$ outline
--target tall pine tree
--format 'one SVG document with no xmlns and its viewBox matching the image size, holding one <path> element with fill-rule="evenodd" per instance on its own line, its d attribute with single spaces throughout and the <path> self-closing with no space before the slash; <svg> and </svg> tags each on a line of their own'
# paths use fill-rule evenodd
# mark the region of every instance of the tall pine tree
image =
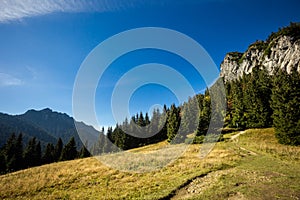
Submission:
<svg viewBox="0 0 300 200">
<path fill-rule="evenodd" d="M 44 154 L 42 158 L 42 162 L 43 164 L 47 164 L 51 163 L 55 161 L 55 154 L 54 145 L 52 143 L 48 143 L 45 150 Z"/>
<path fill-rule="evenodd" d="M 186 138 L 178 138 L 181 136 L 178 136 L 178 132 L 180 125 L 180 109 L 175 106 L 175 104 L 172 104 L 168 113 L 167 122 L 167 130 L 168 142 L 175 143 L 181 142 Z"/>
<path fill-rule="evenodd" d="M 205 93 L 204 97 L 202 101 L 201 109 L 199 112 L 199 124 L 196 133 L 197 136 L 203 135 L 207 135 L 206 134 L 208 130 L 211 116 L 211 97 L 210 99 L 208 88 Z"/>
<path fill-rule="evenodd" d="M 67 160 L 72 160 L 76 158 L 77 158 L 78 154 L 76 147 L 76 143 L 74 137 L 71 137 L 70 141 L 65 145 L 62 151 L 61 158 L 60 160 L 64 161 Z"/>
<path fill-rule="evenodd" d="M 16 164 L 15 148 L 16 144 L 16 136 L 14 132 L 9 138 L 6 143 L 5 145 L 4 152 L 6 159 L 6 165 L 7 171 L 15 171 L 17 167 Z"/>
<path fill-rule="evenodd" d="M 25 165 L 26 167 L 30 167 L 37 166 L 41 164 L 41 149 L 40 142 L 37 143 L 36 139 L 35 137 L 30 140 L 29 141 L 27 146 L 24 152 L 24 159 Z"/>
<path fill-rule="evenodd" d="M 56 145 L 55 144 L 54 153 L 54 161 L 59 161 L 61 157 L 63 147 L 63 143 L 61 138 L 59 138 Z"/>
</svg>

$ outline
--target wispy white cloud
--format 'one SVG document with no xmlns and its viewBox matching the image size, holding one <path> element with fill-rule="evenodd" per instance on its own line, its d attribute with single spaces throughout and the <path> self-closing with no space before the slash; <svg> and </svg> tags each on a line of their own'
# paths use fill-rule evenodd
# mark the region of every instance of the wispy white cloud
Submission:
<svg viewBox="0 0 300 200">
<path fill-rule="evenodd" d="M 105 12 L 139 7 L 142 6 L 151 6 L 175 4 L 197 4 L 207 2 L 221 2 L 226 0 L 167 0 L 40 0 L 0 0 L 0 23 L 5 23 L 18 20 L 22 20 L 23 18 L 49 14 L 55 12 L 70 12 L 68 13 L 77 12 Z"/>
<path fill-rule="evenodd" d="M 103 12 L 116 10 L 130 7 L 138 5 L 146 0 L 133 0 L 129 1 L 121 0 L 45 0 L 41 1 L 35 0 L 0 0 L 0 23 L 10 22 L 16 20 L 21 20 L 26 17 L 31 17 L 36 16 L 43 15 L 55 12 L 87 12 L 91 11 L 98 12 Z"/>
<path fill-rule="evenodd" d="M 0 87 L 7 86 L 13 86 L 22 85 L 23 83 L 23 81 L 22 80 L 15 77 L 9 74 L 4 73 L 0 73 Z"/>
</svg>

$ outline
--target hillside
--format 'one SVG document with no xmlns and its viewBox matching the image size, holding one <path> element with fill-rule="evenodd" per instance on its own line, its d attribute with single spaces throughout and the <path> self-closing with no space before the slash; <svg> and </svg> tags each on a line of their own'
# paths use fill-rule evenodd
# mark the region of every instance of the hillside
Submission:
<svg viewBox="0 0 300 200">
<path fill-rule="evenodd" d="M 277 143 L 273 129 L 252 129 L 244 132 L 234 139 L 230 139 L 232 135 L 225 135 L 226 140 L 217 144 L 212 152 L 203 159 L 199 158 L 200 145 L 190 145 L 186 153 L 165 168 L 152 172 L 142 173 L 124 172 L 107 167 L 94 158 L 81 159 L 47 165 L 0 176 L 0 199 L 7 199 L 280 199 L 300 199 L 300 159 L 300 147 L 285 146 Z M 145 154 L 159 149 L 166 144 L 165 142 L 132 150 L 132 152 Z M 175 149 L 181 145 L 172 145 Z"/>
<path fill-rule="evenodd" d="M 64 145 L 69 141 L 71 137 L 75 137 L 76 142 L 80 147 L 82 144 L 76 128 L 75 123 L 80 130 L 80 132 L 84 133 L 86 138 L 91 141 L 95 141 L 99 134 L 99 132 L 92 127 L 87 125 L 82 122 L 77 122 L 71 117 L 64 113 L 55 112 L 48 108 L 41 110 L 30 110 L 23 114 L 19 115 L 12 115 L 4 114 L 0 113 L 0 137 L 1 135 L 0 144 L 0 148 L 5 143 L 7 139 L 13 132 L 17 134 L 22 133 L 24 136 L 24 144 L 26 144 L 30 138 L 35 137 L 42 142 L 42 146 L 48 143 L 56 144 L 58 137 L 62 138 Z"/>
</svg>

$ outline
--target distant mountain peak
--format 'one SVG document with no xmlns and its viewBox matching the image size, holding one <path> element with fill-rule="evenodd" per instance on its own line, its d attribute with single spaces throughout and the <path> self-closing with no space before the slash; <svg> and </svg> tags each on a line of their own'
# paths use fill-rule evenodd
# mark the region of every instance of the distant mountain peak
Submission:
<svg viewBox="0 0 300 200">
<path fill-rule="evenodd" d="M 33 113 L 41 112 L 42 113 L 52 113 L 53 111 L 53 110 L 49 108 L 45 108 L 40 110 L 32 109 L 31 109 L 25 112 L 24 114 Z"/>
<path fill-rule="evenodd" d="M 53 112 L 53 110 L 49 108 L 46 108 L 39 111 L 43 112 Z"/>
<path fill-rule="evenodd" d="M 49 108 L 45 108 L 40 110 L 31 109 L 20 115 L 8 115 L 4 113 L 0 115 L 0 125 L 3 125 L 0 128 L 0 136 L 5 137 L 0 142 L 0 148 L 6 140 L 8 136 L 14 132 L 19 135 L 20 131 L 29 137 L 36 137 L 38 140 L 43 141 L 44 146 L 47 142 L 52 143 L 60 137 L 64 143 L 67 143 L 71 137 L 75 138 L 77 144 L 81 144 L 82 137 L 87 140 L 95 141 L 99 134 L 99 133 L 94 127 L 86 125 L 84 122 L 77 122 L 71 117 L 65 113 L 56 112 Z M 77 146 L 80 147 L 81 145 Z"/>
</svg>

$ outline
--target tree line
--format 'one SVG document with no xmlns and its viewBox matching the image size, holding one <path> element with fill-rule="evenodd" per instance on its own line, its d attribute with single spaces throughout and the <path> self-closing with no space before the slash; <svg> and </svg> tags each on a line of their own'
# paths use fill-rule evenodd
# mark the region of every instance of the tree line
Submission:
<svg viewBox="0 0 300 200">
<path fill-rule="evenodd" d="M 115 128 L 109 127 L 105 133 L 104 127 L 99 135 L 97 142 L 89 148 L 90 152 L 94 155 L 99 155 L 104 153 L 115 152 L 122 150 L 126 150 L 143 146 L 166 140 L 170 143 L 178 143 L 187 142 L 187 134 L 195 133 L 197 137 L 205 135 L 208 129 L 211 112 L 211 106 L 209 93 L 208 90 L 203 94 L 199 94 L 193 97 L 190 97 L 187 102 L 186 102 L 181 105 L 177 106 L 173 103 L 170 107 L 164 106 L 162 111 L 158 109 L 153 110 L 151 120 L 147 112 L 145 115 L 143 112 L 138 113 L 129 120 L 126 118 L 122 124 L 116 124 Z"/>
<path fill-rule="evenodd" d="M 89 151 L 83 146 L 78 152 L 74 137 L 72 137 L 66 145 L 64 145 L 61 138 L 59 138 L 56 144 L 48 143 L 44 151 L 42 153 L 41 143 L 34 137 L 28 141 L 28 143 L 24 149 L 23 144 L 23 136 L 21 132 L 18 136 L 14 133 L 8 138 L 6 143 L 0 151 L 0 174 L 11 172 L 32 167 L 55 162 L 68 160 L 72 160 L 76 158 L 81 158 L 90 156 Z"/>
</svg>

